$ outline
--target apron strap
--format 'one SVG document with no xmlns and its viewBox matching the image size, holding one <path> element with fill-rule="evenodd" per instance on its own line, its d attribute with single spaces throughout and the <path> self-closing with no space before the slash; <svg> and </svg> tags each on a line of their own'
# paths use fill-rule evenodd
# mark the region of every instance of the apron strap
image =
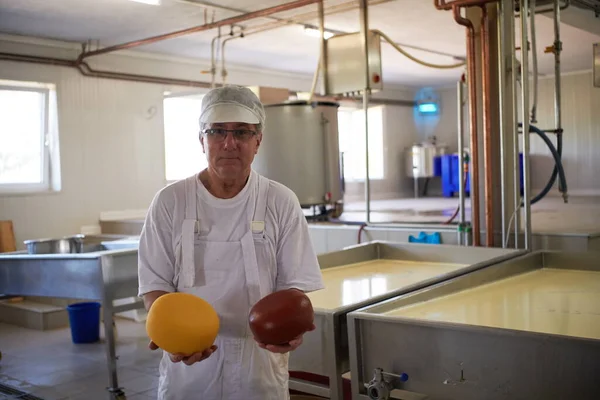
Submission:
<svg viewBox="0 0 600 400">
<path fill-rule="evenodd" d="M 255 205 L 254 214 L 253 218 L 251 222 L 251 227 L 252 233 L 257 234 L 263 233 L 265 228 L 265 221 L 267 209 L 267 202 L 269 187 L 269 180 L 265 177 L 258 175 L 259 178 L 258 183 L 258 192 L 256 201 Z"/>
<path fill-rule="evenodd" d="M 194 240 L 195 235 L 198 231 L 197 206 L 197 176 L 195 175 L 188 178 L 184 181 L 186 203 L 185 204 L 185 218 L 183 222 L 182 229 L 181 243 L 182 249 L 182 260 L 180 277 L 183 287 L 190 288 L 194 286 L 195 280 Z"/>
<path fill-rule="evenodd" d="M 254 240 L 255 235 L 261 236 L 264 234 L 268 192 L 270 183 L 268 179 L 262 176 L 258 175 L 259 179 L 254 214 L 251 223 L 251 228 L 244 236 L 241 241 L 243 254 L 246 279 L 248 289 L 250 308 L 263 297 L 267 295 L 264 285 L 261 286 L 259 269 Z"/>
</svg>

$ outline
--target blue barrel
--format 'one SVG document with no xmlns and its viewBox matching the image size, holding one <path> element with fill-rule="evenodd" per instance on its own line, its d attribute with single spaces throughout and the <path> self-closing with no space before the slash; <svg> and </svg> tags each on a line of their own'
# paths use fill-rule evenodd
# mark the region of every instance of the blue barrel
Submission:
<svg viewBox="0 0 600 400">
<path fill-rule="evenodd" d="M 99 341 L 100 331 L 100 310 L 101 304 L 97 302 L 84 302 L 70 305 L 67 308 L 70 323 L 71 333 L 73 343 L 93 343 Z"/>
</svg>

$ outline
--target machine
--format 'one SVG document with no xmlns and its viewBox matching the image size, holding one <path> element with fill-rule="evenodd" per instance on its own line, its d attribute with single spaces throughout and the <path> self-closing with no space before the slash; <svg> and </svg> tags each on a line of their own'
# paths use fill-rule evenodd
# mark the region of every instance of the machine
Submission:
<svg viewBox="0 0 600 400">
<path fill-rule="evenodd" d="M 339 151 L 337 110 L 340 104 L 332 102 L 293 101 L 265 106 L 266 125 L 263 131 L 264 140 L 253 164 L 253 168 L 262 175 L 287 186 L 296 194 L 303 208 L 317 207 L 326 214 L 339 207 L 343 199 L 343 179 Z"/>
</svg>

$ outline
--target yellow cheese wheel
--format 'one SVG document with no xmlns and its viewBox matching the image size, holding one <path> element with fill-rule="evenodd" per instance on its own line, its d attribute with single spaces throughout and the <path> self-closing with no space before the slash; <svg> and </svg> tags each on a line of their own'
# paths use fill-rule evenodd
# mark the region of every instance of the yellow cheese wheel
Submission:
<svg viewBox="0 0 600 400">
<path fill-rule="evenodd" d="M 147 315 L 146 328 L 149 338 L 160 348 L 170 353 L 188 355 L 205 350 L 213 345 L 219 330 L 219 319 L 217 313 L 209 303 L 197 296 L 191 294 L 177 292 L 163 295 L 154 301 Z"/>
</svg>

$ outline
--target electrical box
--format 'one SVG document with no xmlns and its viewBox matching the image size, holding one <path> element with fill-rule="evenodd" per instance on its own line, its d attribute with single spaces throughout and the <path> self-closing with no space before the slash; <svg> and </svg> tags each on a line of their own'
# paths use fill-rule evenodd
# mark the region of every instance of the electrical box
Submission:
<svg viewBox="0 0 600 400">
<path fill-rule="evenodd" d="M 342 95 L 362 91 L 368 86 L 373 93 L 383 89 L 382 77 L 381 38 L 378 32 L 368 31 L 368 83 L 365 68 L 365 58 L 363 50 L 363 37 L 361 32 L 337 35 L 327 39 L 327 85 L 326 89 L 327 95 Z"/>
<path fill-rule="evenodd" d="M 600 89 L 600 43 L 597 43 L 593 45 L 593 75 L 594 87 L 599 87 Z"/>
</svg>

